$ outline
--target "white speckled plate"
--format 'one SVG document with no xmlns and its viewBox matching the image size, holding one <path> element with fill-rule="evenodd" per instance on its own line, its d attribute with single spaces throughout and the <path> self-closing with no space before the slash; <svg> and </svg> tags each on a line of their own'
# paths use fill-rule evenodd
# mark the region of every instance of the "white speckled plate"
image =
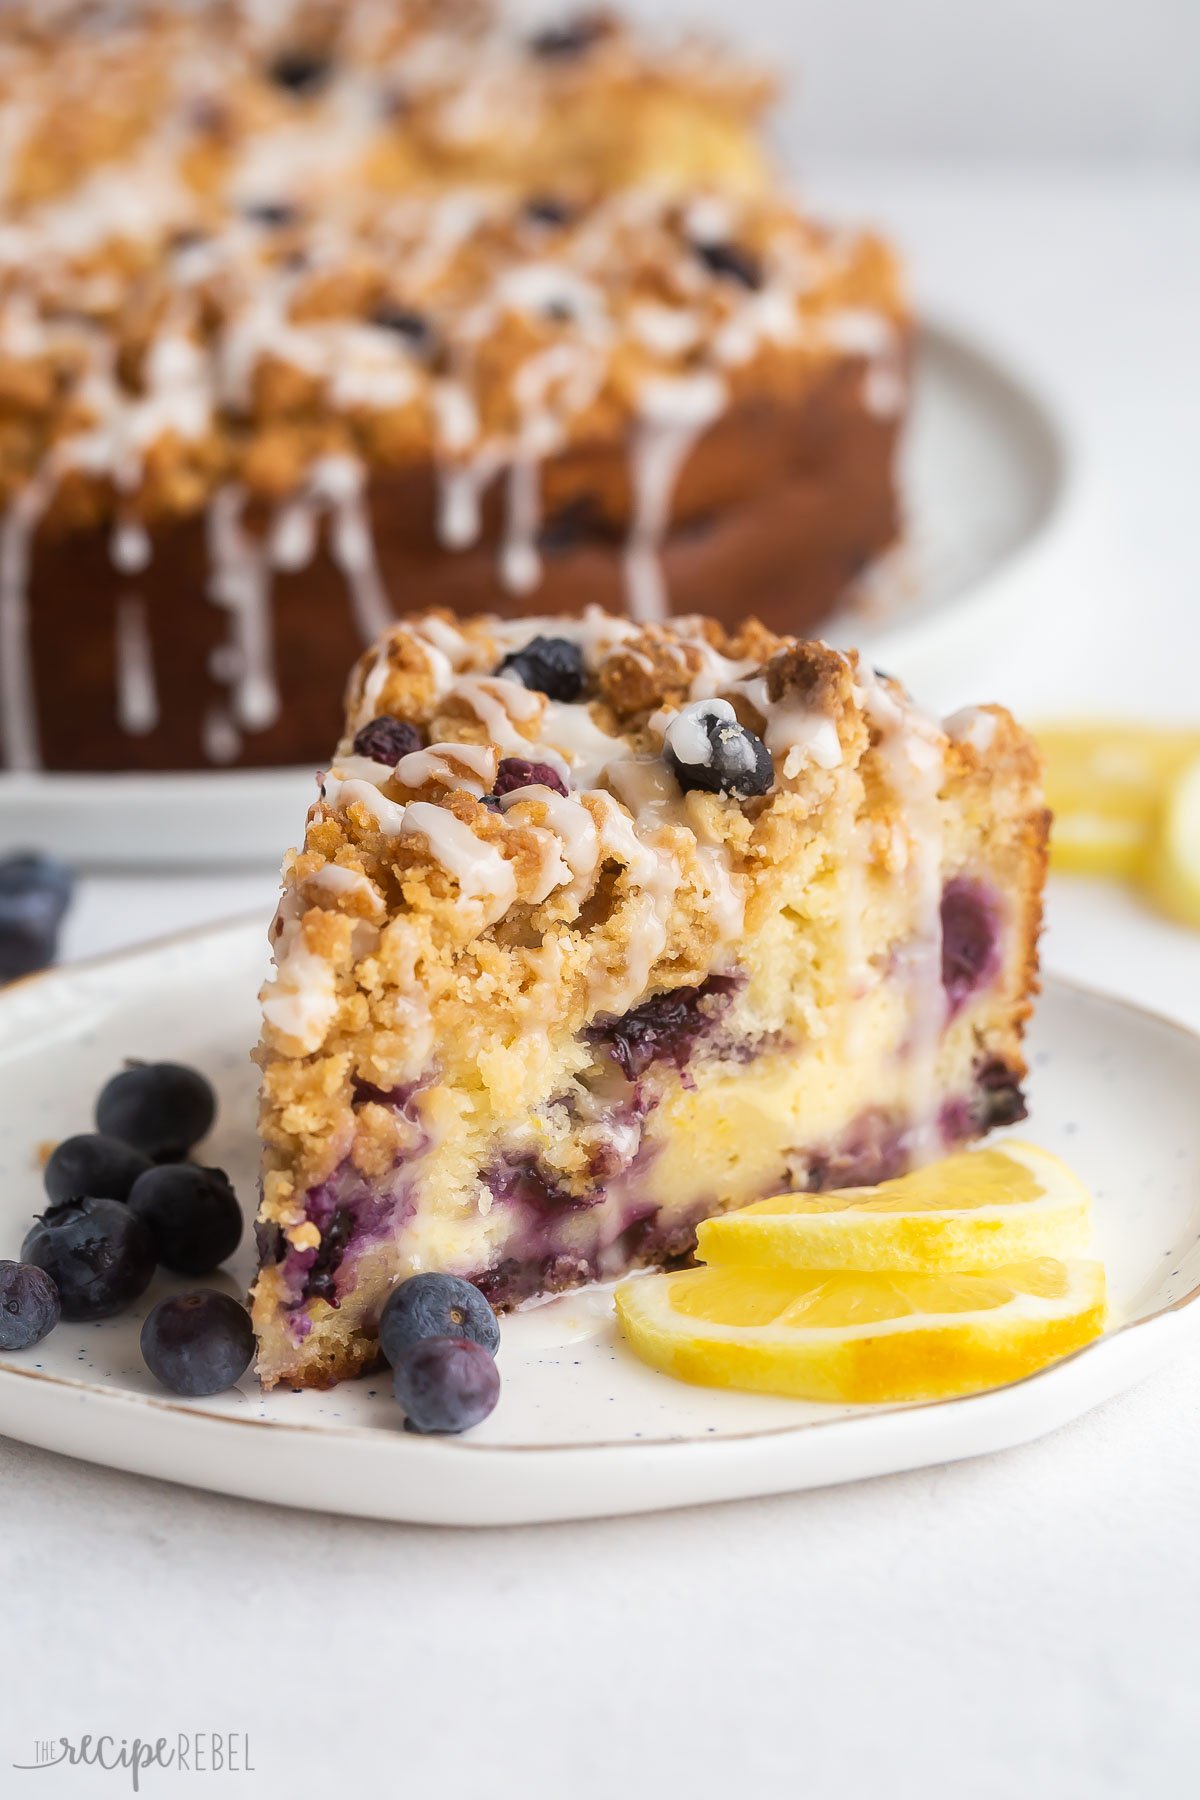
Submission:
<svg viewBox="0 0 1200 1800">
<path fill-rule="evenodd" d="M 607 1291 L 591 1289 L 505 1321 L 500 1363 L 505 1385 L 493 1418 L 461 1440 L 419 1439 L 403 1432 L 383 1380 L 347 1384 L 328 1394 L 262 1396 L 252 1379 L 213 1401 L 181 1402 L 164 1395 L 142 1368 L 137 1343 L 141 1315 L 90 1327 L 64 1326 L 29 1354 L 0 1357 L 0 1431 L 68 1455 L 203 1488 L 296 1506 L 401 1520 L 463 1524 L 511 1523 L 622 1513 L 816 1486 L 997 1450 L 1042 1434 L 1132 1384 L 1200 1326 L 1200 1038 L 1156 1016 L 1058 980 L 1049 981 L 1033 1034 L 1030 1136 L 1068 1159 L 1093 1188 L 1114 1313 L 1113 1330 L 1095 1345 L 1024 1383 L 985 1396 L 907 1409 L 845 1409 L 687 1387 L 643 1368 L 617 1338 Z M 242 921 L 50 974 L 0 994 L 0 1255 L 15 1255 L 40 1197 L 36 1145 L 89 1127 L 92 1097 L 125 1055 L 189 1060 L 210 1074 L 222 1098 L 219 1122 L 203 1154 L 227 1167 L 246 1198 L 254 1193 L 254 1072 L 247 1057 L 256 1032 L 255 990 L 265 962 L 263 923 Z M 244 1253 L 230 1283 L 244 1284 L 251 1265 Z M 145 1305 L 171 1289 L 160 1278 Z"/>
<path fill-rule="evenodd" d="M 1036 590 L 1014 578 L 1061 506 L 1067 465 L 1066 449 L 1050 412 L 1024 381 L 967 336 L 929 323 L 918 334 L 912 415 L 902 455 L 901 477 L 906 542 L 873 573 L 857 600 L 823 628 L 831 642 L 861 645 L 880 665 L 897 670 L 915 694 L 941 679 L 951 665 L 969 677 L 994 620 L 1018 630 L 1020 607 Z M 313 799 L 313 770 L 283 769 L 156 775 L 16 775 L 0 772 L 0 841 L 35 843 L 78 864 L 277 866 Z"/>
</svg>

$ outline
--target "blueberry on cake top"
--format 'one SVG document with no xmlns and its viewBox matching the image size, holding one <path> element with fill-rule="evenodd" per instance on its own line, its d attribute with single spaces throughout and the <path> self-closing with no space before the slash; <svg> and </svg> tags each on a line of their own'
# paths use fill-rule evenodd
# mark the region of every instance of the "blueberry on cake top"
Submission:
<svg viewBox="0 0 1200 1800">
<path fill-rule="evenodd" d="M 433 612 L 408 617 L 360 662 L 349 687 L 345 735 L 285 870 L 261 1049 L 264 1170 L 254 1314 L 266 1384 L 327 1385 L 375 1362 L 379 1314 L 397 1280 L 427 1269 L 468 1278 L 500 1309 L 586 1281 L 687 1256 L 703 1217 L 775 1191 L 877 1181 L 1021 1116 L 1021 1035 L 1034 985 L 1047 826 L 1035 747 L 1003 709 L 985 706 L 938 725 L 854 654 L 774 635 L 752 620 L 732 635 L 702 617 L 643 627 L 605 614 L 511 622 Z M 420 736 L 413 750 L 387 732 L 368 733 L 375 720 L 401 721 Z"/>
</svg>

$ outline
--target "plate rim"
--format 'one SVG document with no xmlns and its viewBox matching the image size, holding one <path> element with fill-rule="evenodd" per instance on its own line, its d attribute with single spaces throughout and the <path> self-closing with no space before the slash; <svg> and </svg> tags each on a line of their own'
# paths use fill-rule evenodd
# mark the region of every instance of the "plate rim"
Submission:
<svg viewBox="0 0 1200 1800">
<path fill-rule="evenodd" d="M 1186 1293 L 1136 1319 L 1126 1320 L 1091 1343 L 1020 1380 L 997 1389 L 935 1400 L 834 1413 L 827 1418 L 729 1432 L 644 1440 L 625 1438 L 568 1443 L 497 1444 L 460 1439 L 435 1446 L 442 1453 L 457 1456 L 466 1451 L 498 1462 L 542 1460 L 559 1465 L 566 1454 L 603 1452 L 629 1463 L 645 1451 L 657 1463 L 669 1452 L 678 1459 L 704 1445 L 702 1454 L 716 1461 L 722 1445 L 736 1447 L 840 1431 L 851 1438 L 885 1420 L 911 1416 L 979 1414 L 987 1402 L 1061 1381 L 1064 1371 L 1092 1356 L 1109 1355 L 1139 1327 L 1154 1326 L 1158 1335 L 1169 1321 L 1196 1309 L 1187 1322 L 1200 1328 L 1200 1282 Z M 191 1420 L 194 1435 L 220 1436 L 225 1426 L 250 1427 L 300 1442 L 318 1436 L 358 1445 L 375 1458 L 411 1452 L 414 1446 L 402 1437 L 369 1427 L 246 1417 L 210 1410 L 202 1403 L 112 1387 L 74 1377 L 6 1363 L 0 1366 L 0 1391 L 30 1392 L 24 1384 L 39 1383 L 65 1396 L 88 1397 L 103 1414 L 116 1409 L 123 1417 L 146 1417 L 146 1410 Z M 192 926 L 36 973 L 0 991 L 0 1046 L 8 1035 L 10 1002 L 71 979 L 149 960 L 191 943 L 247 936 L 263 926 L 262 915 L 256 910 Z M 1171 1015 L 1082 980 L 1046 971 L 1045 985 L 1071 997 L 1128 1012 L 1182 1040 L 1192 1055 L 1200 1056 L 1200 1030 Z M 181 1477 L 159 1474 L 158 1478 L 198 1486 Z M 99 1462 L 78 1449 L 59 1452 Z"/>
</svg>

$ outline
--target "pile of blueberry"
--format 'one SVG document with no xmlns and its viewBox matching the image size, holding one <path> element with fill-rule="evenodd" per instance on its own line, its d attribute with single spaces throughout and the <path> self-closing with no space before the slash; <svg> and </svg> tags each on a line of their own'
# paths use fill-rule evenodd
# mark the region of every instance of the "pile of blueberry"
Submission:
<svg viewBox="0 0 1200 1800">
<path fill-rule="evenodd" d="M 43 1174 L 50 1205 L 32 1224 L 17 1262 L 0 1260 L 0 1352 L 23 1351 L 41 1342 L 60 1322 L 89 1323 L 120 1315 L 143 1296 L 159 1267 L 186 1277 L 210 1276 L 235 1252 L 244 1230 L 241 1208 L 226 1173 L 185 1160 L 213 1125 L 217 1106 L 211 1085 L 196 1070 L 173 1063 L 129 1064 L 106 1083 L 96 1104 L 96 1131 L 67 1138 L 50 1155 Z M 496 1406 L 500 1385 L 495 1359 L 500 1337 L 496 1315 L 477 1287 L 456 1277 L 426 1272 L 406 1280 L 391 1294 L 380 1323 L 381 1347 L 394 1372 L 394 1392 L 405 1413 L 407 1430 L 423 1433 L 458 1433 L 486 1418 Z M 237 1384 L 255 1354 L 253 1330 L 245 1307 L 225 1292 L 200 1289 L 166 1299 L 152 1309 L 141 1330 L 141 1352 L 148 1370 L 170 1391 L 191 1397 L 211 1396 Z"/>
<path fill-rule="evenodd" d="M 50 1203 L 27 1233 L 19 1262 L 0 1262 L 0 1351 L 24 1350 L 41 1341 L 61 1321 L 87 1323 L 112 1317 L 128 1309 L 146 1292 L 158 1267 L 194 1278 L 212 1274 L 235 1252 L 244 1230 L 241 1208 L 226 1173 L 184 1160 L 212 1126 L 217 1106 L 211 1086 L 196 1070 L 172 1063 L 130 1064 L 106 1083 L 96 1104 L 96 1131 L 61 1141 L 45 1164 L 44 1183 Z M 143 1327 L 140 1346 L 148 1369 L 171 1391 L 192 1396 L 210 1395 L 234 1385 L 248 1369 L 255 1348 L 249 1317 L 239 1302 L 218 1291 L 201 1291 L 165 1300 L 151 1311 Z"/>
<path fill-rule="evenodd" d="M 406 1430 L 419 1433 L 460 1433 L 481 1422 L 493 1411 L 500 1394 L 500 1377 L 494 1360 L 501 1336 L 495 1313 L 478 1287 L 453 1275 L 426 1272 L 408 1278 L 392 1292 L 380 1318 L 380 1347 L 393 1371 L 393 1394 L 405 1412 Z"/>
</svg>

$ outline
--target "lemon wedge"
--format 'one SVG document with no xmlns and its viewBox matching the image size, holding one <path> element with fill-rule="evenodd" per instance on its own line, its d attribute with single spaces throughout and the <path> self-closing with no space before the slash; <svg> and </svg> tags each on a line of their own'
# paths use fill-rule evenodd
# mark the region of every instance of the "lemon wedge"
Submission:
<svg viewBox="0 0 1200 1800">
<path fill-rule="evenodd" d="M 1200 760 L 1199 756 L 1178 773 L 1168 792 L 1159 828 L 1153 840 L 1145 877 L 1148 894 L 1163 910 L 1180 922 L 1200 929 Z"/>
<path fill-rule="evenodd" d="M 1051 841 L 1053 866 L 1065 872 L 1132 878 L 1142 871 L 1158 823 L 1167 786 L 1187 763 L 1200 755 L 1200 731 L 1179 729 L 1156 729 L 1126 725 L 1060 725 L 1041 728 L 1036 735 L 1045 760 L 1046 799 L 1055 817 Z"/>
<path fill-rule="evenodd" d="M 818 1194 L 791 1193 L 759 1201 L 701 1224 L 698 1233 L 698 1257 L 706 1265 L 771 1267 L 777 1269 L 948 1272 L 986 1270 L 1047 1255 L 1062 1258 L 1084 1254 L 1088 1245 L 1090 1196 L 1078 1178 L 1056 1156 L 1031 1144 L 1010 1142 L 1000 1147 L 966 1151 L 873 1188 L 855 1188 Z"/>
<path fill-rule="evenodd" d="M 1096 1262 L 1041 1258 L 981 1273 L 931 1274 L 839 1271 L 808 1272 L 734 1267 L 694 1269 L 627 1280 L 616 1289 L 617 1316 L 630 1347 L 642 1360 L 663 1372 L 695 1384 L 769 1392 L 822 1402 L 869 1403 L 933 1400 L 985 1389 L 1021 1379 L 1099 1336 L 1105 1317 L 1104 1269 Z"/>
</svg>

